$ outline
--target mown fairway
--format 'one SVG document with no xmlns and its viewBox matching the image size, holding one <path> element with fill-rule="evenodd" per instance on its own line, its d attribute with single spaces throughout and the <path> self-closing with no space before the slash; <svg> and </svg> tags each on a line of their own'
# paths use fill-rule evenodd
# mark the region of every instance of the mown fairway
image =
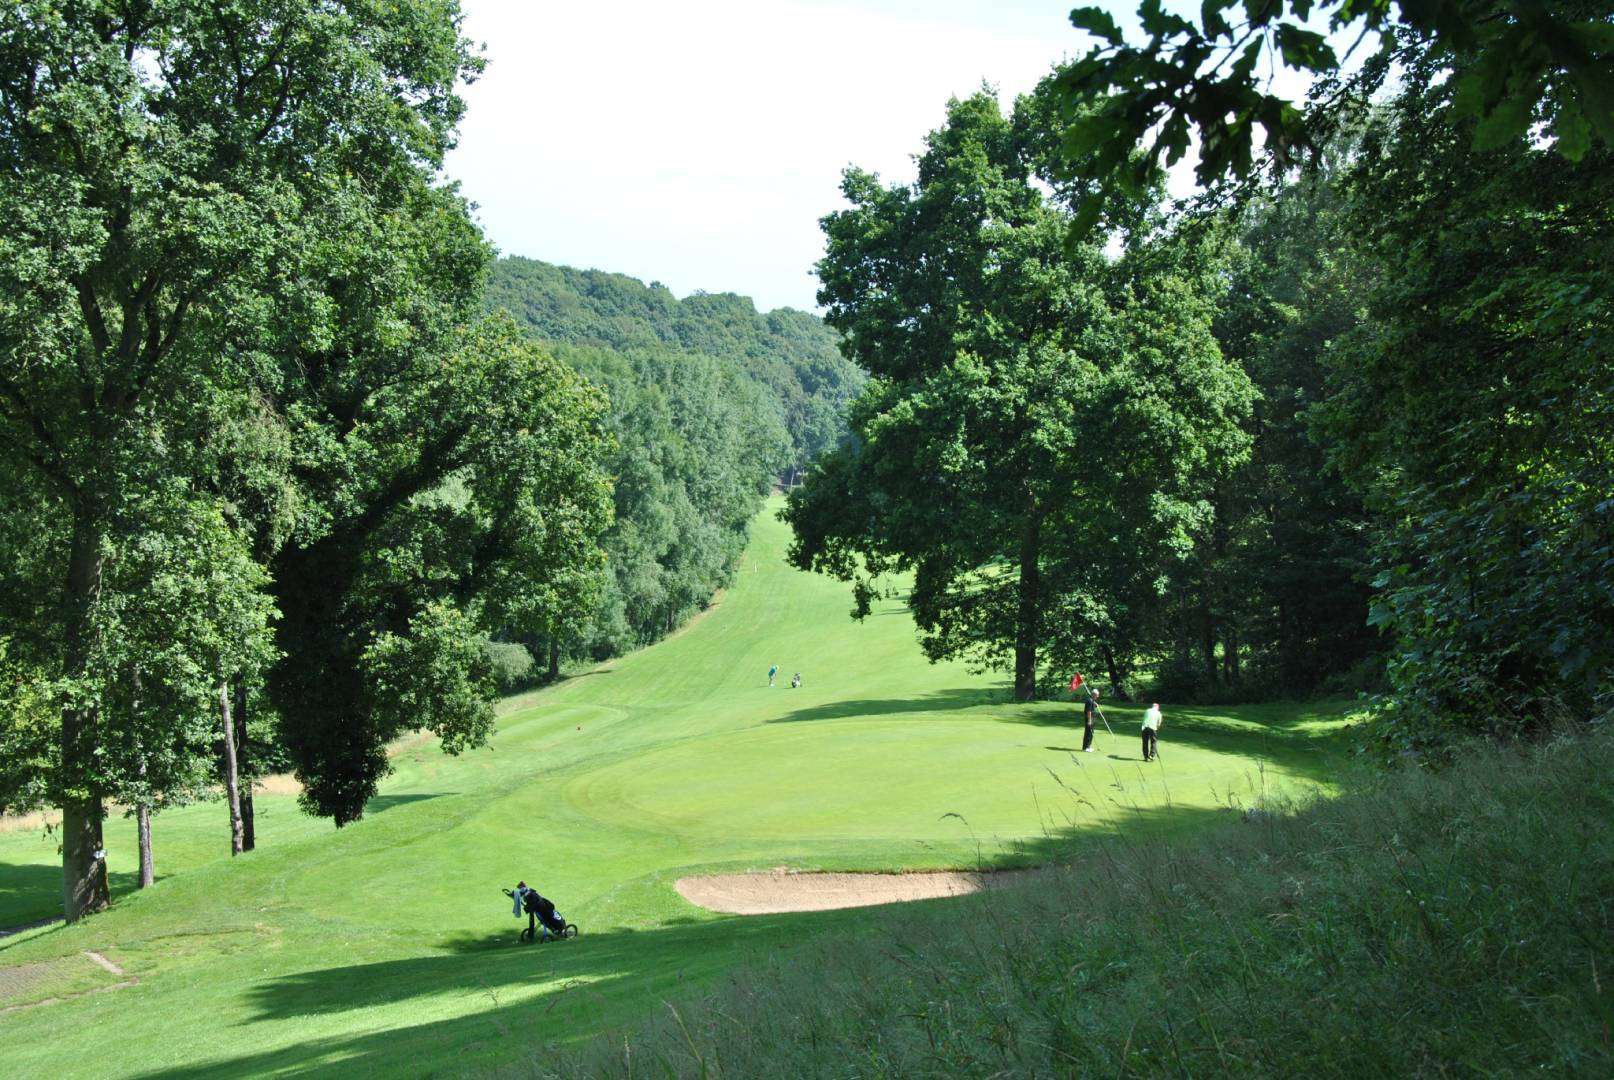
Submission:
<svg viewBox="0 0 1614 1080">
<path fill-rule="evenodd" d="M 231 863 L 223 806 L 195 806 L 156 818 L 158 886 L 132 892 L 133 826 L 120 818 L 110 827 L 116 908 L 73 928 L 49 927 L 0 940 L 0 1010 L 54 996 L 67 1000 L 0 1013 L 0 1076 L 225 1075 L 340 1066 L 345 1074 L 416 1074 L 519 1061 L 550 1043 L 633 1021 L 686 982 L 708 979 L 761 948 L 784 948 L 808 933 L 850 931 L 868 919 L 858 912 L 744 918 L 713 915 L 683 902 L 671 885 L 684 872 L 788 866 L 835 869 L 942 867 L 1038 862 L 1075 832 L 1193 827 L 1233 797 L 1248 803 L 1257 789 L 1326 779 L 1328 748 L 1345 706 L 1306 711 L 1278 705 L 1228 711 L 1166 711 L 1162 768 L 1141 766 L 1135 708 L 1107 708 L 1118 735 L 1079 755 L 1079 719 L 1069 703 L 1010 704 L 999 680 L 924 662 L 904 610 L 889 602 L 862 625 L 848 621 L 849 590 L 783 565 L 786 529 L 764 514 L 734 586 L 714 609 L 668 642 L 509 705 L 492 746 L 453 760 L 426 742 L 399 748 L 396 772 L 362 822 L 340 831 L 298 814 L 290 795 L 258 796 L 259 850 Z M 55 843 L 36 828 L 0 832 L 0 927 L 52 914 L 60 899 Z M 532 881 L 584 930 L 578 942 L 524 948 L 500 887 Z M 126 972 L 120 978 L 85 958 L 94 950 Z M 134 979 L 134 985 L 83 996 L 65 996 Z M 778 688 L 765 686 L 770 662 L 781 666 Z"/>
</svg>

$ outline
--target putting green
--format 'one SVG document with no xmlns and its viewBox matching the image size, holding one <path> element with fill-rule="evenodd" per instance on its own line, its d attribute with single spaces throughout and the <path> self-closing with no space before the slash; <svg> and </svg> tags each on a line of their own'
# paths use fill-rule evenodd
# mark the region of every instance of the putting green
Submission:
<svg viewBox="0 0 1614 1080">
<path fill-rule="evenodd" d="M 128 973 L 128 987 L 0 1013 L 0 1075 L 233 1075 L 339 1067 L 345 1075 L 427 1073 L 524 1062 L 551 1044 L 633 1021 L 669 997 L 758 953 L 868 922 L 858 911 L 724 917 L 689 904 L 673 887 L 686 874 L 789 867 L 826 870 L 933 869 L 1039 863 L 1095 831 L 1186 829 L 1264 788 L 1327 782 L 1332 742 L 1347 706 L 1179 710 L 1167 704 L 1162 767 L 1139 762 L 1136 708 L 1106 708 L 1118 734 L 1083 755 L 1070 703 L 1012 704 L 1001 680 L 923 661 L 906 611 L 892 599 L 861 624 L 848 620 L 849 589 L 784 565 L 788 531 L 768 513 L 758 520 L 741 572 L 713 609 L 666 642 L 506 705 L 490 747 L 448 759 L 428 741 L 409 742 L 364 820 L 341 830 L 298 814 L 290 795 L 259 795 L 259 850 L 230 861 L 223 807 L 216 803 L 168 811 L 155 820 L 158 885 L 132 891 L 133 825 L 121 818 L 108 823 L 115 909 L 75 927 L 46 927 L 0 940 L 0 972 L 99 952 Z M 0 831 L 0 927 L 51 914 L 61 893 L 54 841 L 36 827 Z M 585 931 L 578 941 L 538 948 L 515 945 L 517 924 L 498 888 L 531 880 Z M 15 988 L 0 1008 L 30 1004 L 29 980 L 0 981 Z M 780 686 L 765 685 L 775 662 Z"/>
</svg>

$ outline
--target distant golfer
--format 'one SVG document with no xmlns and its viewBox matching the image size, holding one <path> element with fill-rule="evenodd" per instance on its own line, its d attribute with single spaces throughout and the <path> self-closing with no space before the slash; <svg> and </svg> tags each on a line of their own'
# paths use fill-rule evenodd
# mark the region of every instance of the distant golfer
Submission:
<svg viewBox="0 0 1614 1080">
<path fill-rule="evenodd" d="M 768 683 L 769 687 L 774 687 L 776 678 L 779 669 L 776 664 L 770 667 L 768 674 Z"/>
<path fill-rule="evenodd" d="M 1084 709 L 1084 728 L 1082 752 L 1093 752 L 1094 731 L 1100 693 L 1096 688 L 1088 686 Z"/>
<path fill-rule="evenodd" d="M 1162 714 L 1158 703 L 1153 703 L 1145 712 L 1142 724 L 1142 748 L 1144 761 L 1150 761 L 1158 757 L 1158 733 L 1162 720 Z"/>
<path fill-rule="evenodd" d="M 799 672 L 794 674 L 790 684 L 791 688 L 799 688 L 802 683 L 802 677 Z"/>
</svg>

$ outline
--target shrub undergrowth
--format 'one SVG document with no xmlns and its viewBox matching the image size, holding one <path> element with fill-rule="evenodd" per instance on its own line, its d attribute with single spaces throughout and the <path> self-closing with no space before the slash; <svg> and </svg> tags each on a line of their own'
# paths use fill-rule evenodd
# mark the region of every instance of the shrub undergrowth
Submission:
<svg viewBox="0 0 1614 1080">
<path fill-rule="evenodd" d="M 648 1026 L 530 1066 L 536 1074 L 728 1076 L 1152 1075 L 1499 1075 L 1534 1070 L 1560 1075 L 1611 1076 L 1614 954 L 1613 738 L 1601 733 L 1524 748 L 1474 747 L 1441 771 L 1363 772 L 1338 797 L 1227 815 L 1227 823 L 1187 839 L 1114 838 L 1087 846 L 1022 887 L 967 898 L 884 909 L 865 936 L 825 938 L 737 973 L 701 998 L 671 1003 Z"/>
</svg>

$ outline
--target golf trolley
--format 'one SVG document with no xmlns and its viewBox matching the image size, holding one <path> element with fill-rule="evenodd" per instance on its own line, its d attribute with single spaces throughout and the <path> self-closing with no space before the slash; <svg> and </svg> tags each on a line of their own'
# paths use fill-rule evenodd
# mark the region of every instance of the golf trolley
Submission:
<svg viewBox="0 0 1614 1080">
<path fill-rule="evenodd" d="M 563 919 L 552 904 L 542 898 L 535 890 L 528 890 L 523 897 L 523 911 L 529 915 L 529 926 L 521 931 L 519 940 L 524 943 L 536 941 L 540 943 L 578 936 L 579 928 Z M 514 899 L 516 895 L 511 889 L 503 889 L 504 896 Z"/>
</svg>

